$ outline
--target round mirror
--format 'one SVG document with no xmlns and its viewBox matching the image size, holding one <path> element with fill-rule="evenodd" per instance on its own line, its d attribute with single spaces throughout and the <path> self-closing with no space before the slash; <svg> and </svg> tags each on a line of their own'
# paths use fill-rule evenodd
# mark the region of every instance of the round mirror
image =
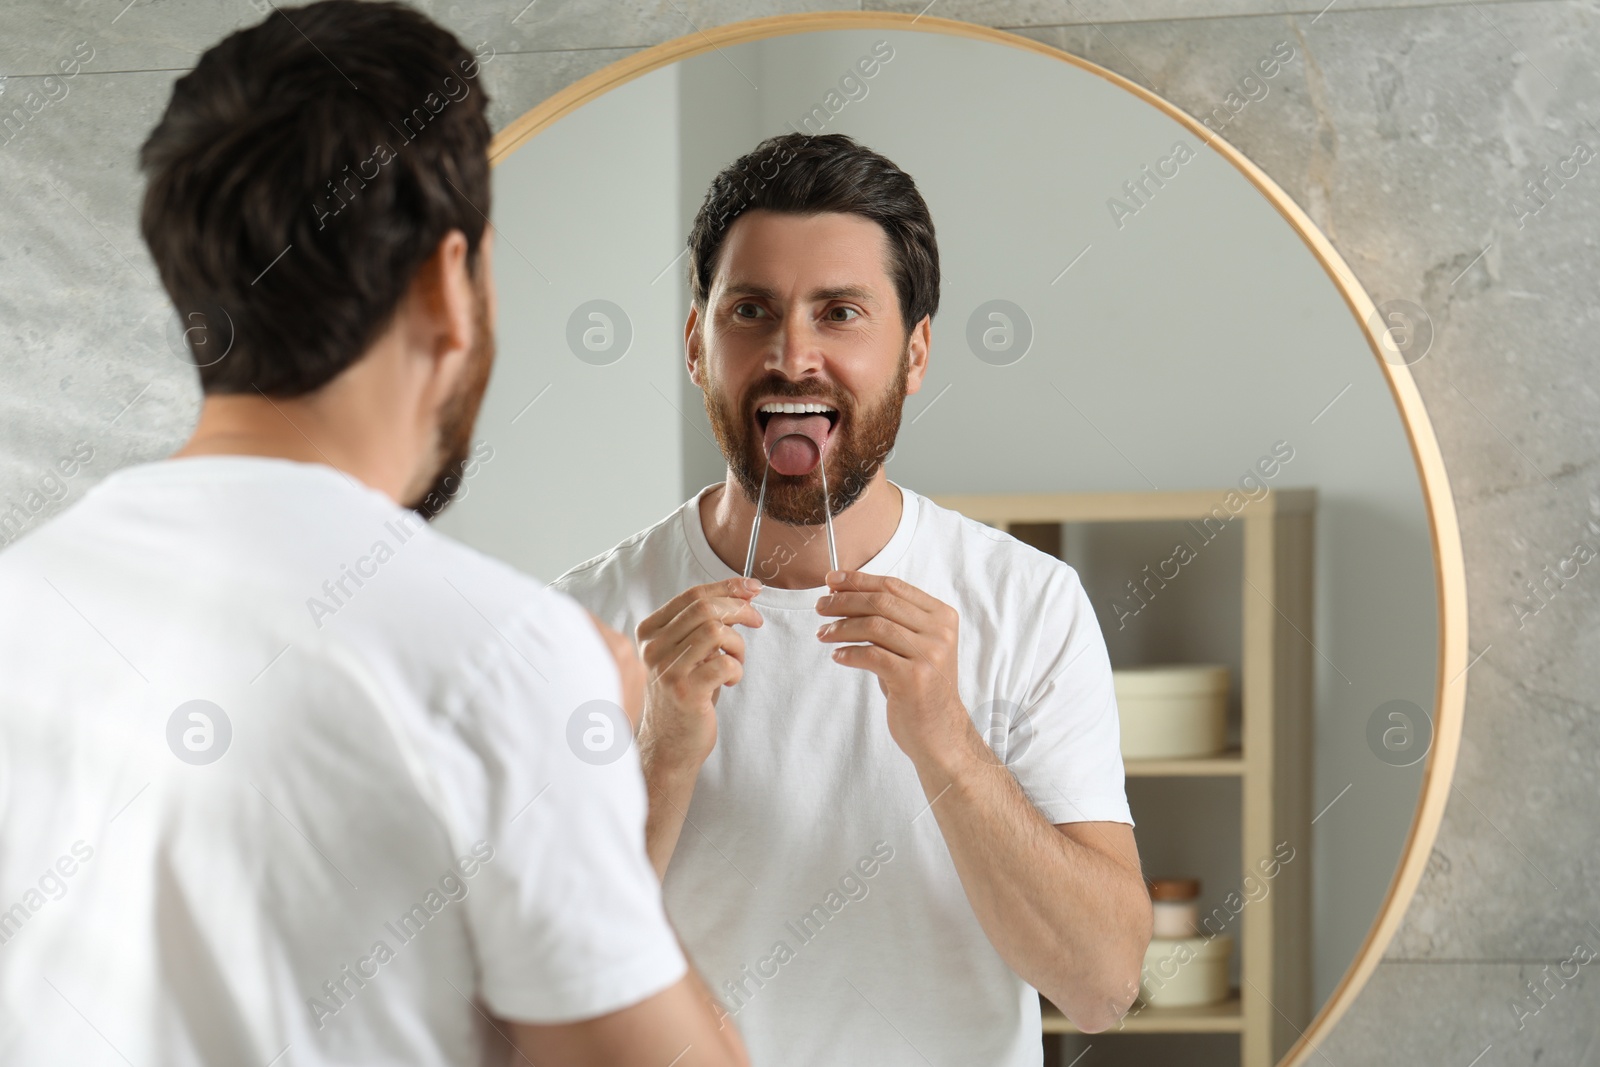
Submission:
<svg viewBox="0 0 1600 1067">
<path fill-rule="evenodd" d="M 928 17 L 844 14 L 767 19 L 724 27 L 645 50 L 570 87 L 503 130 L 495 145 L 499 357 L 479 422 L 481 464 L 442 528 L 547 580 L 657 521 L 725 473 L 699 393 L 685 372 L 686 236 L 712 176 L 770 134 L 845 133 L 894 161 L 915 179 L 936 224 L 944 285 L 924 385 L 907 400 L 888 475 L 896 482 L 1065 559 L 1081 576 L 1117 670 L 1127 788 L 1144 868 L 1206 947 L 1221 993 L 1184 1006 L 1149 955 L 1144 995 L 1117 1032 L 1085 1038 L 1046 1005 L 1040 1026 L 1064 1062 L 1105 1063 L 1305 1063 L 1381 956 L 1426 862 L 1453 766 L 1466 668 L 1464 586 L 1454 512 L 1432 432 L 1407 367 L 1427 355 L 1428 323 L 1419 308 L 1373 305 L 1334 249 L 1287 196 L 1219 136 L 1228 114 L 1306 60 L 1291 37 L 1264 36 L 1247 88 L 1202 124 L 1119 76 L 1021 37 Z M 1209 741 L 1184 742 L 1155 699 L 1181 666 L 1208 681 Z M 915 997 L 915 973 L 900 991 L 875 989 L 872 1003 L 916 1047 L 918 1032 L 897 1010 Z"/>
</svg>

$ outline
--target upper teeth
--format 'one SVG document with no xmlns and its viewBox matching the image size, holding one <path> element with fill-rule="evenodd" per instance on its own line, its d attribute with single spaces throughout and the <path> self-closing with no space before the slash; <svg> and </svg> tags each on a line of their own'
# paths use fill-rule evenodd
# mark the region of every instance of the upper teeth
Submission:
<svg viewBox="0 0 1600 1067">
<path fill-rule="evenodd" d="M 835 411 L 833 407 L 815 403 L 786 403 L 774 402 L 762 405 L 759 410 L 762 413 L 784 413 L 789 414 L 812 413 L 831 413 Z"/>
</svg>

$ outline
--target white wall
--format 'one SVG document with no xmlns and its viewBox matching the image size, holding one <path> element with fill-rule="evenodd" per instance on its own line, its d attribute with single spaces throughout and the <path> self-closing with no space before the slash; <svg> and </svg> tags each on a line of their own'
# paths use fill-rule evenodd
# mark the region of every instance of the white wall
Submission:
<svg viewBox="0 0 1600 1067">
<path fill-rule="evenodd" d="M 467 493 L 437 519 L 440 528 L 547 581 L 657 519 L 680 500 L 682 417 L 678 414 L 682 312 L 680 288 L 668 266 L 681 248 L 677 172 L 677 70 L 669 67 L 624 85 L 557 123 L 495 169 L 492 216 L 497 232 L 494 262 L 499 301 L 497 362 L 478 422 L 477 438 L 494 446 L 494 456 L 467 485 Z M 632 326 L 632 347 L 616 362 L 600 366 L 579 359 L 568 344 L 567 323 L 575 308 L 599 298 L 621 306 Z"/>
</svg>

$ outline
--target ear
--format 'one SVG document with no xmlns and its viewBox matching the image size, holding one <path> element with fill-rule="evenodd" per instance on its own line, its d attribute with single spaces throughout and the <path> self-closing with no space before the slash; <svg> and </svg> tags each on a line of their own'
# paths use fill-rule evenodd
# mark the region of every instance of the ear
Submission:
<svg viewBox="0 0 1600 1067">
<path fill-rule="evenodd" d="M 699 310 L 692 302 L 685 328 L 685 344 L 686 364 L 691 380 L 697 387 L 704 388 L 701 376 L 702 337 L 697 327 L 699 323 Z"/>
<path fill-rule="evenodd" d="M 461 231 L 453 229 L 443 236 L 430 257 L 420 267 L 408 294 L 411 304 L 411 348 L 424 363 L 418 369 L 425 379 L 422 402 L 432 411 L 450 395 L 467 366 L 475 339 L 474 284 L 467 268 L 467 239 Z M 488 270 L 487 258 L 481 258 L 478 269 Z"/>
<path fill-rule="evenodd" d="M 926 372 L 931 340 L 931 325 L 930 316 L 925 315 L 911 332 L 908 342 L 909 356 L 906 391 L 909 396 L 919 391 Z"/>
</svg>

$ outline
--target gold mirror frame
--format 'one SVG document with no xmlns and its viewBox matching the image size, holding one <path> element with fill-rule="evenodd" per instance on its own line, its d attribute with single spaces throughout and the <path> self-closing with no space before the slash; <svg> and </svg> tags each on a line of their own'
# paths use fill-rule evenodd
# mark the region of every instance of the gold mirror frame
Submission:
<svg viewBox="0 0 1600 1067">
<path fill-rule="evenodd" d="M 1293 200 L 1243 154 L 1175 105 L 1121 76 L 1081 58 L 1024 37 L 962 21 L 904 14 L 843 11 L 774 16 L 728 24 L 652 46 L 580 79 L 520 116 L 495 136 L 490 149 L 491 165 L 497 165 L 545 128 L 612 89 L 645 74 L 720 47 L 783 36 L 826 30 L 885 29 L 953 35 L 1025 50 L 1077 66 L 1140 98 L 1192 132 L 1244 175 L 1294 229 L 1326 271 L 1357 320 L 1386 379 L 1401 416 L 1421 483 L 1431 529 L 1439 619 L 1438 679 L 1433 717 L 1434 738 L 1426 759 L 1418 803 L 1399 864 L 1374 923 L 1337 987 L 1278 1065 L 1296 1067 L 1306 1062 L 1352 1003 L 1390 944 L 1430 857 L 1451 785 L 1461 736 L 1468 648 L 1466 588 L 1462 550 L 1452 494 L 1433 428 L 1409 370 L 1387 334 L 1373 331 L 1377 308 L 1337 250 Z"/>
</svg>

